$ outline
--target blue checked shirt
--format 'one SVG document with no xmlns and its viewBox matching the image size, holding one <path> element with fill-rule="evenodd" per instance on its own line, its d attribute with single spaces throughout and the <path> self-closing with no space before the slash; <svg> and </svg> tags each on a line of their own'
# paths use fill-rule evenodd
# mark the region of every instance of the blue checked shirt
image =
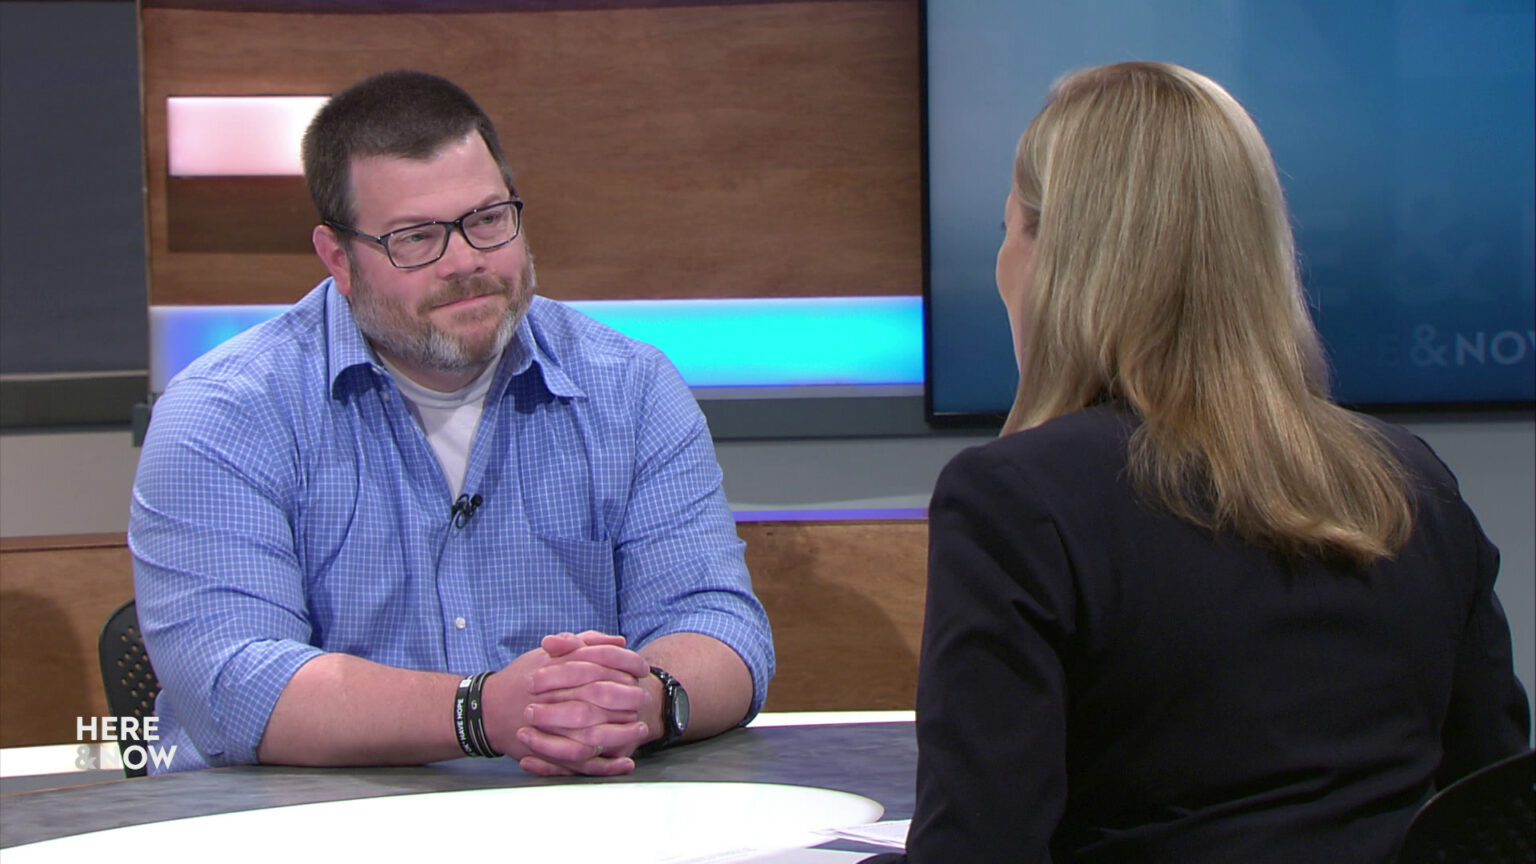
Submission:
<svg viewBox="0 0 1536 864">
<path fill-rule="evenodd" d="M 715 636 L 741 655 L 754 680 L 753 714 L 760 709 L 775 665 L 768 621 L 752 591 L 704 418 L 679 375 L 663 355 L 553 301 L 537 297 L 494 377 L 470 454 L 463 490 L 484 502 L 462 528 L 453 526 L 449 484 L 422 430 L 359 332 L 343 299 L 328 279 L 287 312 L 218 347 L 179 374 L 156 403 L 134 486 L 129 536 L 141 628 L 163 689 L 157 704 L 162 746 L 178 745 L 170 771 L 256 761 L 257 748 L 279 695 L 299 666 L 323 652 L 342 652 L 401 668 L 466 674 L 502 668 L 549 633 L 591 629 L 625 635 L 634 647 L 678 631 Z"/>
</svg>

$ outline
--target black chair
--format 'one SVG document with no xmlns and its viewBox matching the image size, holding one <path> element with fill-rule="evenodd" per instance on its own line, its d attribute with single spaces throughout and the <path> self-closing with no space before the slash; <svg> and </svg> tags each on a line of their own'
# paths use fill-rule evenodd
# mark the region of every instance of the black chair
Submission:
<svg viewBox="0 0 1536 864">
<path fill-rule="evenodd" d="M 102 630 L 99 641 L 99 657 L 109 713 L 118 718 L 133 717 L 141 719 L 154 715 L 156 697 L 161 688 L 145 649 L 136 614 L 136 601 L 130 600 L 110 615 Z M 118 736 L 119 752 L 124 758 L 124 772 L 129 777 L 145 776 L 148 767 L 128 768 L 127 749 L 130 745 L 142 743 L 142 732 Z"/>
<path fill-rule="evenodd" d="M 1536 751 L 1528 751 L 1480 769 L 1448 786 L 1429 800 L 1413 818 L 1398 857 L 1398 864 L 1438 864 L 1445 861 L 1460 864 L 1529 864 L 1536 861 Z"/>
</svg>

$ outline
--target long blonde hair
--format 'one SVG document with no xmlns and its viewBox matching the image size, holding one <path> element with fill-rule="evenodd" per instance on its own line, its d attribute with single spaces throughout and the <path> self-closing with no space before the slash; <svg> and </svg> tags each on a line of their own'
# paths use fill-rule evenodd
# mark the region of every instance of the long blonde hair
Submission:
<svg viewBox="0 0 1536 864">
<path fill-rule="evenodd" d="M 1270 153 L 1252 120 L 1234 98 L 1212 80 L 1179 66 L 1123 62 L 1065 76 L 1018 143 L 1013 192 L 1036 222 L 1033 290 L 1026 300 L 1018 393 L 1003 434 L 1032 427 L 1110 396 L 1127 400 L 1144 420 L 1129 444 L 1130 476 L 1140 494 L 1182 518 L 1293 554 L 1341 557 L 1363 564 L 1395 554 L 1410 534 L 1414 516 L 1403 467 L 1371 427 L 1329 400 L 1322 349 L 1304 302 L 1283 194 Z"/>
</svg>

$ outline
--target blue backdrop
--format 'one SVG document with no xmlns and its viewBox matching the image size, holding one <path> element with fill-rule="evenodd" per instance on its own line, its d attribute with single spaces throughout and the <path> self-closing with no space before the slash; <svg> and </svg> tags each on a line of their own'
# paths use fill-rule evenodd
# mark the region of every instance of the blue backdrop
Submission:
<svg viewBox="0 0 1536 864">
<path fill-rule="evenodd" d="M 1253 115 L 1275 154 L 1292 212 L 1309 298 L 1332 362 L 1336 396 L 1347 403 L 1376 405 L 1530 401 L 1536 398 L 1536 310 L 1533 300 L 1536 96 L 1531 0 L 1355 0 L 1351 2 L 1244 0 L 1090 0 L 1068 4 L 992 0 L 964 3 L 926 3 L 929 216 L 928 359 L 930 407 L 936 416 L 1007 411 L 1017 379 L 1003 307 L 995 292 L 993 268 L 1014 145 L 1055 79 L 1073 68 L 1131 59 L 1169 61 L 1196 69 L 1223 84 Z"/>
</svg>

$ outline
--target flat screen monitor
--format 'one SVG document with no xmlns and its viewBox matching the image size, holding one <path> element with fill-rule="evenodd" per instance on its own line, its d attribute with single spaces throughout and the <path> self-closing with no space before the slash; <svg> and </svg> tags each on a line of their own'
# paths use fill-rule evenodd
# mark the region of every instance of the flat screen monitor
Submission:
<svg viewBox="0 0 1536 864">
<path fill-rule="evenodd" d="M 1253 115 L 1274 154 L 1291 211 L 1308 300 L 1327 349 L 1335 399 L 1360 407 L 1530 406 L 1536 399 L 1536 323 L 1533 308 L 1536 89 L 1533 84 L 1533 5 L 1530 0 L 1325 2 L 1321 0 L 1087 0 L 1070 3 L 936 0 L 924 3 L 926 212 L 925 357 L 928 418 L 935 424 L 998 422 L 1010 406 L 1018 378 L 1009 333 L 993 272 L 1014 147 L 1056 78 L 1075 68 L 1127 60 L 1165 60 L 1202 72 L 1225 86 Z"/>
</svg>

